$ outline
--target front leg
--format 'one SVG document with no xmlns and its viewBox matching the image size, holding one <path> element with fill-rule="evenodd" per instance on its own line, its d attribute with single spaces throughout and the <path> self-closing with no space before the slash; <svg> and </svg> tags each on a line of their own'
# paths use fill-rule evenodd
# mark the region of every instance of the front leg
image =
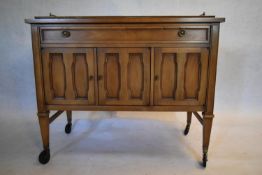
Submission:
<svg viewBox="0 0 262 175">
<path fill-rule="evenodd" d="M 39 162 L 42 164 L 46 164 L 50 160 L 50 156 L 49 141 L 49 111 L 45 111 L 47 112 L 38 112 L 38 116 L 40 128 L 42 139 L 43 147 L 43 151 L 40 153 L 39 158 Z"/>
<path fill-rule="evenodd" d="M 208 151 L 210 140 L 211 131 L 212 127 L 212 123 L 213 121 L 214 115 L 207 115 L 203 113 L 203 166 L 206 167 L 206 163 L 208 160 Z"/>
</svg>

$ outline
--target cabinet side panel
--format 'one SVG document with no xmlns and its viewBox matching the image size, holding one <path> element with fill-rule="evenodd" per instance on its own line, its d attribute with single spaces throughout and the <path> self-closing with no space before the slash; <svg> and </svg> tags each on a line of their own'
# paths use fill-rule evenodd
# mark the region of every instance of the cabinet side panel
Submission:
<svg viewBox="0 0 262 175">
<path fill-rule="evenodd" d="M 208 114 L 213 115 L 214 106 L 215 88 L 216 79 L 217 61 L 218 52 L 219 36 L 219 24 L 214 24 L 211 28 L 211 46 L 209 58 L 208 69 L 207 91 L 206 102 L 206 111 L 207 116 Z"/>
<path fill-rule="evenodd" d="M 41 55 L 40 39 L 39 32 L 40 34 L 39 29 L 37 26 L 33 25 L 31 26 L 32 42 L 33 56 L 34 66 L 35 82 L 36 92 L 37 102 L 38 112 L 44 112 L 47 110 L 45 104 L 45 95 L 44 91 L 43 74 L 42 66 Z"/>
</svg>

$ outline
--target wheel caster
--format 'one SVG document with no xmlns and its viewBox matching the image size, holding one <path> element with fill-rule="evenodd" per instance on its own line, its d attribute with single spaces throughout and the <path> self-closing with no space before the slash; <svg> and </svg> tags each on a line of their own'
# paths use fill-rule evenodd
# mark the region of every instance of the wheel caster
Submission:
<svg viewBox="0 0 262 175">
<path fill-rule="evenodd" d="M 206 167 L 206 161 L 203 161 L 202 165 L 205 169 Z"/>
<path fill-rule="evenodd" d="M 49 162 L 50 158 L 50 153 L 49 149 L 47 150 L 43 150 L 39 155 L 39 161 L 41 164 L 45 164 Z"/>
<path fill-rule="evenodd" d="M 187 135 L 189 133 L 190 125 L 186 125 L 186 127 L 184 131 L 184 135 Z"/>
<path fill-rule="evenodd" d="M 207 154 L 205 152 L 203 155 L 203 160 L 202 165 L 205 169 L 207 162 Z"/>
<path fill-rule="evenodd" d="M 65 126 L 65 133 L 70 134 L 71 132 L 72 125 L 73 124 L 69 123 Z"/>
</svg>

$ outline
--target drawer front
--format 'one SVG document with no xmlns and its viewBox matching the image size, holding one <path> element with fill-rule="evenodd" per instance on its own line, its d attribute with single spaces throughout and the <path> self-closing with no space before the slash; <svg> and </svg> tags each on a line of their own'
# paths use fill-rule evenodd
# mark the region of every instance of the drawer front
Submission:
<svg viewBox="0 0 262 175">
<path fill-rule="evenodd" d="M 147 27 L 49 27 L 41 28 L 41 39 L 42 43 L 209 43 L 209 26 L 185 26 L 165 27 L 161 26 L 155 27 L 145 26 Z"/>
</svg>

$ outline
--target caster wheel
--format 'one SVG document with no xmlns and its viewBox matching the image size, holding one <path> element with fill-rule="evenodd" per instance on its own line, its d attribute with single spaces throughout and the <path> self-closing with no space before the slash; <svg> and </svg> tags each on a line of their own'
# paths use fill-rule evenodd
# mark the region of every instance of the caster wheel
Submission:
<svg viewBox="0 0 262 175">
<path fill-rule="evenodd" d="M 190 125 L 187 125 L 184 131 L 184 135 L 187 135 L 189 133 Z"/>
<path fill-rule="evenodd" d="M 43 150 L 39 155 L 39 161 L 41 164 L 45 164 L 49 162 L 50 158 L 50 151 L 48 150 Z"/>
<path fill-rule="evenodd" d="M 205 169 L 207 162 L 207 154 L 204 153 L 203 156 L 203 161 L 202 165 Z"/>
<path fill-rule="evenodd" d="M 205 169 L 206 167 L 206 161 L 203 161 L 202 167 L 203 166 Z"/>
<path fill-rule="evenodd" d="M 72 124 L 70 123 L 68 123 L 65 127 L 65 133 L 69 134 L 70 133 L 71 133 Z"/>
</svg>

